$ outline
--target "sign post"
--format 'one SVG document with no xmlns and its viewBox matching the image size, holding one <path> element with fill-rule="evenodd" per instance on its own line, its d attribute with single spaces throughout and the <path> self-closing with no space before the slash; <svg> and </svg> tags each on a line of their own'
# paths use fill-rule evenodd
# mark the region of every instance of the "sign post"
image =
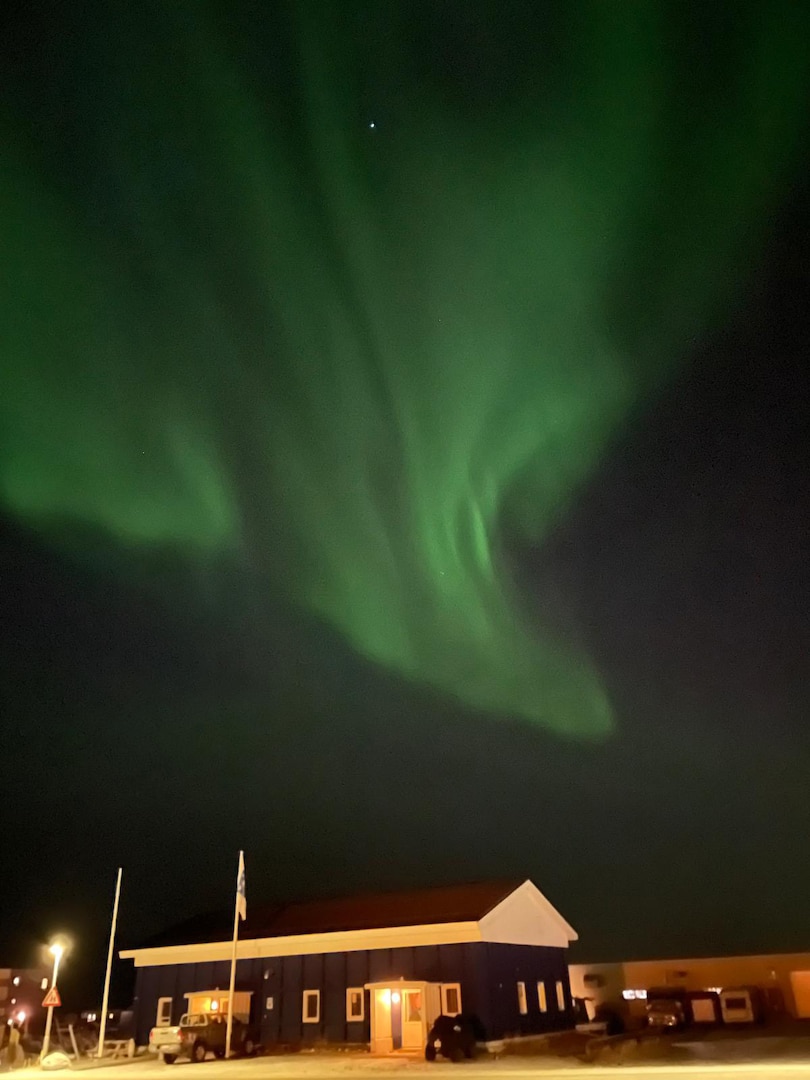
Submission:
<svg viewBox="0 0 810 1080">
<path fill-rule="evenodd" d="M 50 988 L 41 1004 L 48 1009 L 46 1024 L 41 1054 L 42 1061 L 47 1056 L 50 1046 L 50 1038 L 53 1019 L 53 1008 L 61 1006 L 61 999 L 57 987 L 57 983 L 59 964 L 63 951 L 61 947 L 54 945 L 51 950 L 54 960 L 53 975 Z"/>
</svg>

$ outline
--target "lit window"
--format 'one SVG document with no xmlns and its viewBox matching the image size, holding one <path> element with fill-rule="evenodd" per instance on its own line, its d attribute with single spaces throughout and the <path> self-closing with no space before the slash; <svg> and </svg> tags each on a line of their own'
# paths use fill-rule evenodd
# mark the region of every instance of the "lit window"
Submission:
<svg viewBox="0 0 810 1080">
<path fill-rule="evenodd" d="M 320 1020 L 320 990 L 304 990 L 303 995 L 302 1018 L 304 1023 L 318 1023 Z"/>
<path fill-rule="evenodd" d="M 627 989 L 622 991 L 623 1000 L 645 1000 L 647 996 L 647 991 L 644 989 Z"/>
<path fill-rule="evenodd" d="M 407 1022 L 412 1023 L 422 1022 L 422 996 L 421 991 L 415 990 L 408 990 L 404 992 L 404 1018 Z"/>
<path fill-rule="evenodd" d="M 443 984 L 441 989 L 442 1014 L 452 1016 L 458 1015 L 461 1011 L 461 997 L 460 984 Z"/>
<path fill-rule="evenodd" d="M 346 991 L 346 1017 L 347 1021 L 360 1021 L 364 1020 L 365 1011 L 364 1008 L 364 990 L 361 988 L 348 988 Z"/>
<path fill-rule="evenodd" d="M 560 1012 L 565 1011 L 566 1007 L 565 992 L 563 981 L 556 981 L 556 991 L 557 1007 Z"/>
<path fill-rule="evenodd" d="M 537 984 L 538 1004 L 540 1012 L 546 1013 L 548 1008 L 547 1001 L 546 987 L 544 982 L 538 982 Z"/>
<path fill-rule="evenodd" d="M 517 992 L 519 1011 L 521 1015 L 526 1015 L 528 1011 L 525 982 L 521 981 L 517 981 Z"/>
</svg>

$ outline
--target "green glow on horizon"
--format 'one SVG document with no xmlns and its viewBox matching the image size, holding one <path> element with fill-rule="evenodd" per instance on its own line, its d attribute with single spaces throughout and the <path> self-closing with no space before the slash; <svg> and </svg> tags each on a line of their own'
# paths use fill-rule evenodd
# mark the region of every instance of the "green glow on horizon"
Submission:
<svg viewBox="0 0 810 1080">
<path fill-rule="evenodd" d="M 25 137 L 27 116 L 15 102 L 6 105 L 0 197 L 6 274 L 0 497 L 10 512 L 54 540 L 66 521 L 97 526 L 134 551 L 168 544 L 196 563 L 228 559 L 275 570 L 295 600 L 341 631 L 357 651 L 404 676 L 496 714 L 527 718 L 566 735 L 597 738 L 612 728 L 610 703 L 589 658 L 531 627 L 501 551 L 513 539 L 540 545 L 603 460 L 629 417 L 665 385 L 695 337 L 723 317 L 756 253 L 795 149 L 807 85 L 806 16 L 796 4 L 716 3 L 712 31 L 728 50 L 720 59 L 666 37 L 667 4 L 568 3 L 553 22 L 567 51 L 544 53 L 513 82 L 470 105 L 424 56 L 423 30 L 377 5 L 304 5 L 264 36 L 218 6 L 179 0 L 123 13 L 100 5 L 76 39 L 88 87 L 54 75 L 42 93 L 63 102 L 80 146 L 67 149 L 56 127 L 46 153 Z M 369 86 L 383 104 L 373 118 L 363 112 Z"/>
</svg>

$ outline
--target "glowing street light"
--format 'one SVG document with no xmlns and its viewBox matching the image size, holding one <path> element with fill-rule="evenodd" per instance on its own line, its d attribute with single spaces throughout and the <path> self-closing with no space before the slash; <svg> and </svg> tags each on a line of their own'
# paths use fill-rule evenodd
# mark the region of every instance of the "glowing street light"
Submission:
<svg viewBox="0 0 810 1080">
<path fill-rule="evenodd" d="M 65 951 L 64 945 L 57 940 L 52 943 L 48 950 L 53 957 L 53 970 L 51 982 L 51 989 L 56 988 L 60 963 Z M 48 1007 L 45 1031 L 41 1054 L 41 1059 L 45 1058 L 49 1051 L 50 1037 L 53 1018 L 53 1005 Z"/>
</svg>

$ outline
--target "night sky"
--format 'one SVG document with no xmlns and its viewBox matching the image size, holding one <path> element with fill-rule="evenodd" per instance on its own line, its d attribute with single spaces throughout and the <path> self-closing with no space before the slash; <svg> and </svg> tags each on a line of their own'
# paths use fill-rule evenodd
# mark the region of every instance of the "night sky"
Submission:
<svg viewBox="0 0 810 1080">
<path fill-rule="evenodd" d="M 810 731 L 808 523 L 810 519 L 810 172 L 807 161 L 810 5 L 799 2 L 503 2 L 151 2 L 44 2 L 4 7 L 0 87 L 2 292 L 0 296 L 0 650 L 4 824 L 0 961 L 25 964 L 51 932 L 70 931 L 77 942 L 63 975 L 77 1002 L 94 996 L 117 866 L 123 863 L 122 946 L 197 912 L 231 904 L 238 848 L 246 849 L 248 902 L 528 875 L 581 933 L 577 956 L 593 960 L 810 948 Z"/>
</svg>

